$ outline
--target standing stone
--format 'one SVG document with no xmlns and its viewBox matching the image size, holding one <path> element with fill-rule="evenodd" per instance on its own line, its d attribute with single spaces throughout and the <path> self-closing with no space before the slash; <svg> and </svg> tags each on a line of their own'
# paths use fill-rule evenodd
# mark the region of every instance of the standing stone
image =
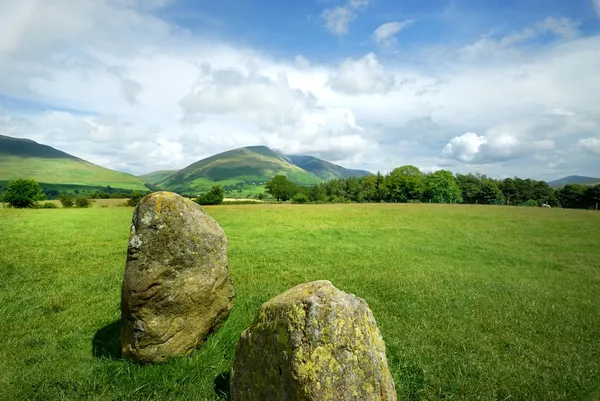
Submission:
<svg viewBox="0 0 600 401">
<path fill-rule="evenodd" d="M 143 362 L 159 362 L 175 356 L 188 354 L 201 344 L 207 335 L 217 330 L 228 317 L 233 305 L 234 291 L 232 280 L 228 274 L 227 239 L 222 228 L 193 201 L 170 192 L 155 192 L 143 198 L 137 206 L 133 214 L 126 266 L 122 288 L 121 308 L 122 314 L 120 339 L 123 356 Z"/>
<path fill-rule="evenodd" d="M 239 341 L 233 362 L 230 391 L 232 401 L 315 401 L 319 400 L 348 401 L 397 400 L 395 386 L 388 367 L 385 352 L 385 346 L 372 313 L 364 300 L 338 290 L 328 281 L 316 281 L 297 286 L 263 304 L 258 316 L 250 328 L 243 332 Z"/>
</svg>

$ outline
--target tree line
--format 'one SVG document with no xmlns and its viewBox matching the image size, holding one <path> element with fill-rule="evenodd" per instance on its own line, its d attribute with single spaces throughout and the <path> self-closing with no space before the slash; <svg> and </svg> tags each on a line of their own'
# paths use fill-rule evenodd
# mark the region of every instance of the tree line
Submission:
<svg viewBox="0 0 600 401">
<path fill-rule="evenodd" d="M 494 179 L 482 174 L 454 174 L 446 169 L 430 173 L 422 173 L 416 166 L 406 165 L 395 169 L 387 175 L 380 174 L 332 180 L 313 186 L 301 186 L 290 181 L 284 175 L 278 175 L 266 183 L 265 188 L 267 193 L 279 201 L 291 201 L 295 203 L 396 202 L 415 202 L 481 204 L 501 205 L 538 206 L 545 204 L 555 207 L 586 209 L 596 209 L 600 201 L 600 185 L 590 186 L 569 184 L 559 189 L 552 188 L 547 182 L 518 178 Z M 14 207 L 34 207 L 38 201 L 48 199 L 36 181 L 19 179 L 11 182 L 0 196 L 0 202 L 5 202 Z M 224 197 L 223 187 L 215 185 L 207 193 L 199 195 L 195 202 L 206 205 L 222 204 Z M 64 207 L 78 206 L 85 207 L 89 204 L 87 196 L 75 197 L 67 193 L 60 193 L 59 198 Z M 124 197 L 125 193 L 110 190 L 95 193 L 93 198 L 114 197 Z M 146 193 L 130 191 L 128 204 L 134 207 Z"/>
<path fill-rule="evenodd" d="M 532 206 L 540 206 L 547 204 L 553 207 L 592 209 L 600 202 L 600 185 L 588 186 L 570 184 L 558 189 L 553 188 L 547 182 L 518 178 L 494 179 L 482 174 L 454 174 L 446 169 L 430 173 L 423 173 L 416 166 L 406 165 L 395 169 L 386 175 L 379 174 L 362 177 L 352 177 L 333 180 L 313 186 L 302 186 L 295 184 L 282 175 L 276 176 L 266 184 L 266 192 L 276 199 L 282 201 L 291 201 L 297 203 L 392 202 L 417 202 L 459 204 L 478 204 Z"/>
</svg>

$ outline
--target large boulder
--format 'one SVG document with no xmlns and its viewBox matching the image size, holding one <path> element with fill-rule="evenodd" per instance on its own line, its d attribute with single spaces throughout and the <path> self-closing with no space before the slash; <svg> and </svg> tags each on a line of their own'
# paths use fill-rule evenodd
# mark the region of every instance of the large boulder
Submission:
<svg viewBox="0 0 600 401">
<path fill-rule="evenodd" d="M 201 344 L 208 334 L 217 330 L 228 317 L 233 305 L 234 287 L 228 272 L 227 239 L 222 228 L 193 201 L 170 192 L 157 192 L 144 197 L 137 206 L 133 214 L 126 266 L 122 288 L 121 308 L 122 314 L 120 339 L 123 356 L 143 362 L 159 362 L 175 356 L 188 354 Z"/>
<path fill-rule="evenodd" d="M 395 386 L 388 368 L 384 344 L 372 313 L 364 300 L 338 290 L 328 281 L 317 281 L 297 286 L 263 304 L 258 316 L 250 328 L 243 332 L 237 346 L 232 368 L 230 392 L 232 401 L 263 401 L 274 400 L 306 401 L 313 400 L 346 401 L 397 400 Z"/>
</svg>

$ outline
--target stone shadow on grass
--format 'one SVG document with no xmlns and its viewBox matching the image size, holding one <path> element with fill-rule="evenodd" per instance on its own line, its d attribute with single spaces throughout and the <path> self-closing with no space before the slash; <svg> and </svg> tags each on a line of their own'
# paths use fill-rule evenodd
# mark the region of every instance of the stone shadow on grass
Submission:
<svg viewBox="0 0 600 401">
<path fill-rule="evenodd" d="M 119 340 L 120 326 L 120 320 L 118 320 L 98 330 L 95 334 L 92 341 L 92 353 L 95 358 L 104 358 L 121 359 L 121 349 Z"/>
<path fill-rule="evenodd" d="M 218 399 L 223 400 L 230 400 L 230 370 L 220 373 L 214 380 L 214 389 L 215 393 L 218 397 Z"/>
</svg>

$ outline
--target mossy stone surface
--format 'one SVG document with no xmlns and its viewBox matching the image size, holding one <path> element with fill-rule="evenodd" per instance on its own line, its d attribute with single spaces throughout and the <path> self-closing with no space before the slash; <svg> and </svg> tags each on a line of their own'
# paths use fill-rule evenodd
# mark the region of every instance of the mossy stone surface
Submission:
<svg viewBox="0 0 600 401">
<path fill-rule="evenodd" d="M 384 343 L 372 313 L 365 301 L 351 294 L 344 293 L 336 288 L 328 281 L 317 281 L 297 286 L 263 304 L 258 316 L 249 329 L 243 332 L 238 343 L 233 363 L 230 389 L 232 401 L 258 401 L 279 400 L 302 401 L 397 400 L 395 386 L 388 367 Z"/>
<path fill-rule="evenodd" d="M 158 362 L 189 353 L 202 344 L 207 335 L 217 330 L 227 318 L 232 308 L 235 295 L 233 283 L 228 273 L 227 239 L 220 225 L 191 200 L 170 192 L 155 192 L 143 198 L 134 210 L 122 289 L 121 308 L 122 314 L 120 339 L 123 356 L 143 362 Z"/>
</svg>

